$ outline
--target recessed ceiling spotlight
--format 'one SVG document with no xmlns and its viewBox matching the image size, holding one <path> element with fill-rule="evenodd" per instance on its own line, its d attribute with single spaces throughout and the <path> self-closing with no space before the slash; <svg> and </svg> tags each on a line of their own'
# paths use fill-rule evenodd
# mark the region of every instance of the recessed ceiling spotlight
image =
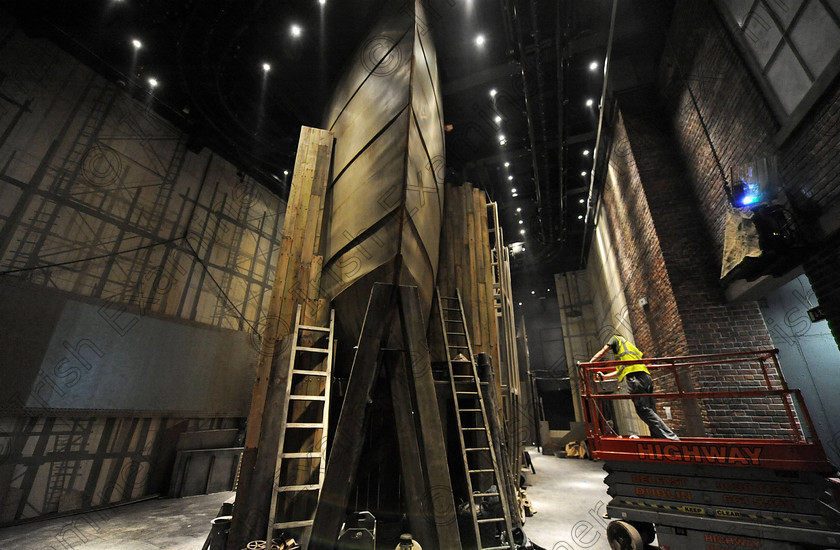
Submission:
<svg viewBox="0 0 840 550">
<path fill-rule="evenodd" d="M 284 175 L 288 175 L 289 173 L 289 171 L 288 170 L 284 170 L 283 173 Z"/>
<path fill-rule="evenodd" d="M 496 89 L 492 89 L 489 91 L 489 95 L 492 97 L 495 97 L 497 95 L 497 91 Z"/>
<path fill-rule="evenodd" d="M 513 192 L 512 197 L 518 197 L 518 193 L 514 193 Z"/>
<path fill-rule="evenodd" d="M 159 84 L 159 82 L 154 78 L 149 78 L 148 81 L 149 85 L 153 88 L 157 87 Z"/>
<path fill-rule="evenodd" d="M 302 33 L 302 29 L 299 25 L 295 24 L 292 24 L 290 28 L 290 32 L 293 37 L 300 37 Z"/>
<path fill-rule="evenodd" d="M 584 177 L 588 174 L 587 173 L 586 171 L 582 171 L 581 174 L 582 177 Z"/>
<path fill-rule="evenodd" d="M 262 65 L 262 67 L 263 71 L 267 73 L 268 72 L 271 70 L 271 65 L 268 63 L 264 62 Z"/>
<path fill-rule="evenodd" d="M 586 150 L 584 150 L 582 154 L 584 155 L 582 156 L 589 156 L 590 152 L 588 149 Z"/>
<path fill-rule="evenodd" d="M 502 121 L 502 117 L 498 115 L 497 114 L 494 118 L 494 121 L 498 124 L 500 124 Z"/>
<path fill-rule="evenodd" d="M 522 306 L 522 302 L 518 302 L 518 305 L 521 306 Z"/>
<path fill-rule="evenodd" d="M 585 202 L 585 199 L 581 198 L 580 200 L 579 198 L 579 203 L 582 204 Z"/>
<path fill-rule="evenodd" d="M 586 102 L 586 106 L 589 107 L 593 106 L 594 104 L 594 100 L 590 98 Z"/>
<path fill-rule="evenodd" d="M 534 295 L 535 293 L 534 289 L 533 291 L 532 289 L 531 294 Z"/>
<path fill-rule="evenodd" d="M 505 162 L 504 165 L 506 168 L 510 166 L 510 162 Z"/>
<path fill-rule="evenodd" d="M 514 195 L 515 194 L 518 192 L 516 188 L 512 188 L 511 191 Z"/>
<path fill-rule="evenodd" d="M 520 219 L 518 222 L 520 225 L 524 224 L 524 221 Z"/>
<path fill-rule="evenodd" d="M 514 179 L 513 175 L 509 175 L 507 179 L 510 181 L 512 181 Z"/>
<path fill-rule="evenodd" d="M 594 71 L 597 70 L 598 66 L 598 62 L 594 61 L 590 63 L 589 67 L 590 71 Z"/>
<path fill-rule="evenodd" d="M 480 34 L 476 36 L 475 40 L 475 44 L 480 47 L 484 45 L 486 41 L 486 37 L 482 34 Z"/>
<path fill-rule="evenodd" d="M 321 5 L 325 5 L 326 4 L 326 0 L 319 0 L 319 4 Z"/>
<path fill-rule="evenodd" d="M 135 49 L 139 49 L 142 47 L 142 43 L 141 41 L 137 39 L 133 39 L 131 43 Z"/>
<path fill-rule="evenodd" d="M 521 212 L 522 208 L 521 207 L 517 207 L 516 211 L 519 212 Z"/>
</svg>

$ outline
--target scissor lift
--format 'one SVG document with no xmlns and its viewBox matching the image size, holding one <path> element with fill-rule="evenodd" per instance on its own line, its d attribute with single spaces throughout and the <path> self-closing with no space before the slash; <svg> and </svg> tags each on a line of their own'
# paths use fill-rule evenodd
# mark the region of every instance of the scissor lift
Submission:
<svg viewBox="0 0 840 550">
<path fill-rule="evenodd" d="M 607 539 L 614 550 L 634 550 L 649 548 L 655 537 L 661 550 L 723 550 L 751 548 L 766 550 L 811 550 L 840 548 L 840 497 L 831 477 L 836 471 L 827 460 L 799 391 L 788 388 L 778 367 L 777 350 L 621 361 L 579 363 L 582 395 L 587 416 L 588 440 L 593 458 L 605 461 L 606 482 L 611 499 L 606 514 L 614 520 L 607 527 Z M 676 392 L 645 394 L 662 399 L 728 399 L 763 398 L 781 400 L 790 426 L 791 439 L 725 438 L 681 438 L 680 442 L 663 439 L 620 437 L 605 419 L 604 404 L 616 399 L 632 399 L 633 395 L 604 393 L 594 379 L 596 373 L 613 371 L 618 364 L 645 363 L 649 369 L 666 369 L 674 375 Z M 765 379 L 765 388 L 736 391 L 684 391 L 677 374 L 684 369 L 759 363 Z"/>
</svg>

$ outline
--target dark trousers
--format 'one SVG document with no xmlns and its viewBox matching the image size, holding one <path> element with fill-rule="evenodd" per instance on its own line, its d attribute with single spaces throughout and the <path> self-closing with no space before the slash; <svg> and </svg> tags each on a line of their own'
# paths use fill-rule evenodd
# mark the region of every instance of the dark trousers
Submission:
<svg viewBox="0 0 840 550">
<path fill-rule="evenodd" d="M 644 396 L 632 398 L 637 414 L 648 426 L 652 437 L 661 439 L 680 440 L 657 414 L 655 408 L 655 401 L 654 397 Z M 629 394 L 636 394 L 653 393 L 654 387 L 651 376 L 647 373 L 640 371 L 628 373 L 624 378 Z"/>
</svg>

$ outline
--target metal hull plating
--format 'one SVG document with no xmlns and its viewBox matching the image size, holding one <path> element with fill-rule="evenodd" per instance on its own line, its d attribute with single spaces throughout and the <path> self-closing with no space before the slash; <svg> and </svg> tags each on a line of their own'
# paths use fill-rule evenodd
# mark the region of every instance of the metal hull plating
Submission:
<svg viewBox="0 0 840 550">
<path fill-rule="evenodd" d="M 413 6 L 402 4 L 399 12 L 383 16 L 353 59 L 353 63 L 337 89 L 328 112 L 325 127 L 335 134 L 333 175 L 328 194 L 322 285 L 323 294 L 335 304 L 342 337 L 357 340 L 372 285 L 377 281 L 417 286 L 426 316 L 430 309 L 438 262 L 443 196 L 444 143 L 441 104 L 435 53 L 425 26 L 420 2 Z"/>
</svg>

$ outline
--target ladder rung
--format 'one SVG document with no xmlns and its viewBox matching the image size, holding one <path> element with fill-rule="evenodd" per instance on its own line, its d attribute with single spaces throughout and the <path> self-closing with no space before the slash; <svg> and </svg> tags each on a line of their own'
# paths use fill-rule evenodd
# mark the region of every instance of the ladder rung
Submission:
<svg viewBox="0 0 840 550">
<path fill-rule="evenodd" d="M 454 297 L 440 296 L 440 298 L 446 300 L 450 300 L 457 301 L 458 299 L 458 297 Z"/>
<path fill-rule="evenodd" d="M 293 374 L 297 374 L 317 376 L 327 376 L 327 373 L 323 371 L 305 370 L 296 369 L 292 371 Z"/>
<path fill-rule="evenodd" d="M 478 392 L 473 392 L 459 391 L 454 392 L 457 394 L 472 395 L 478 395 Z"/>
<path fill-rule="evenodd" d="M 468 452 L 473 451 L 488 451 L 491 449 L 488 447 L 479 447 L 475 448 L 465 448 L 464 450 Z"/>
<path fill-rule="evenodd" d="M 311 428 L 324 429 L 324 424 L 322 423 L 287 423 L 286 426 L 288 428 Z"/>
<path fill-rule="evenodd" d="M 303 520 L 299 521 L 287 522 L 282 522 L 274 523 L 274 528 L 277 529 L 288 528 L 286 529 L 301 527 L 309 526 L 313 524 L 314 520 Z"/>
<path fill-rule="evenodd" d="M 494 470 L 492 469 L 479 469 L 477 470 L 469 470 L 469 473 L 487 473 L 494 472 Z"/>
<path fill-rule="evenodd" d="M 308 491 L 315 490 L 320 490 L 320 485 L 316 484 L 309 484 L 305 485 L 301 485 L 279 486 L 275 485 L 274 487 L 275 491 L 280 492 Z"/>
<path fill-rule="evenodd" d="M 296 346 L 294 351 L 304 351 L 308 352 L 325 353 L 323 354 L 329 353 L 330 350 L 326 348 L 320 348 L 305 346 Z"/>
<path fill-rule="evenodd" d="M 321 458 L 322 455 L 321 452 L 291 452 L 285 453 L 285 452 L 280 455 L 284 458 Z"/>
<path fill-rule="evenodd" d="M 325 396 L 303 395 L 289 395 L 289 400 L 315 401 L 325 401 Z"/>
<path fill-rule="evenodd" d="M 481 409 L 460 409 L 460 412 L 469 412 L 473 413 L 477 412 L 481 412 Z"/>
<path fill-rule="evenodd" d="M 513 547 L 509 545 L 504 545 L 506 546 L 502 546 L 482 547 L 482 549 L 480 550 L 511 550 Z"/>
<path fill-rule="evenodd" d="M 474 379 L 474 376 L 472 375 L 453 375 L 454 378 L 467 378 Z"/>
<path fill-rule="evenodd" d="M 469 347 L 468 346 L 458 345 L 450 345 L 447 347 L 451 348 L 464 349 L 469 349 Z"/>
<path fill-rule="evenodd" d="M 501 518 L 486 518 L 478 519 L 477 522 L 480 523 L 484 523 L 503 522 L 507 520 L 503 517 Z"/>
<path fill-rule="evenodd" d="M 489 493 L 474 493 L 473 497 L 482 497 L 499 496 L 499 492 L 493 492 Z"/>
<path fill-rule="evenodd" d="M 322 327 L 306 325 L 300 325 L 299 328 L 301 330 L 315 331 L 324 332 L 330 332 L 330 328 L 328 327 Z"/>
<path fill-rule="evenodd" d="M 456 332 L 451 332 L 447 334 L 449 335 L 447 336 L 466 336 L 466 333 Z"/>
<path fill-rule="evenodd" d="M 483 431 L 486 429 L 482 427 L 468 427 L 466 428 L 462 428 L 462 431 Z"/>
<path fill-rule="evenodd" d="M 441 309 L 448 311 L 460 311 L 460 308 L 450 308 L 444 307 Z"/>
</svg>

